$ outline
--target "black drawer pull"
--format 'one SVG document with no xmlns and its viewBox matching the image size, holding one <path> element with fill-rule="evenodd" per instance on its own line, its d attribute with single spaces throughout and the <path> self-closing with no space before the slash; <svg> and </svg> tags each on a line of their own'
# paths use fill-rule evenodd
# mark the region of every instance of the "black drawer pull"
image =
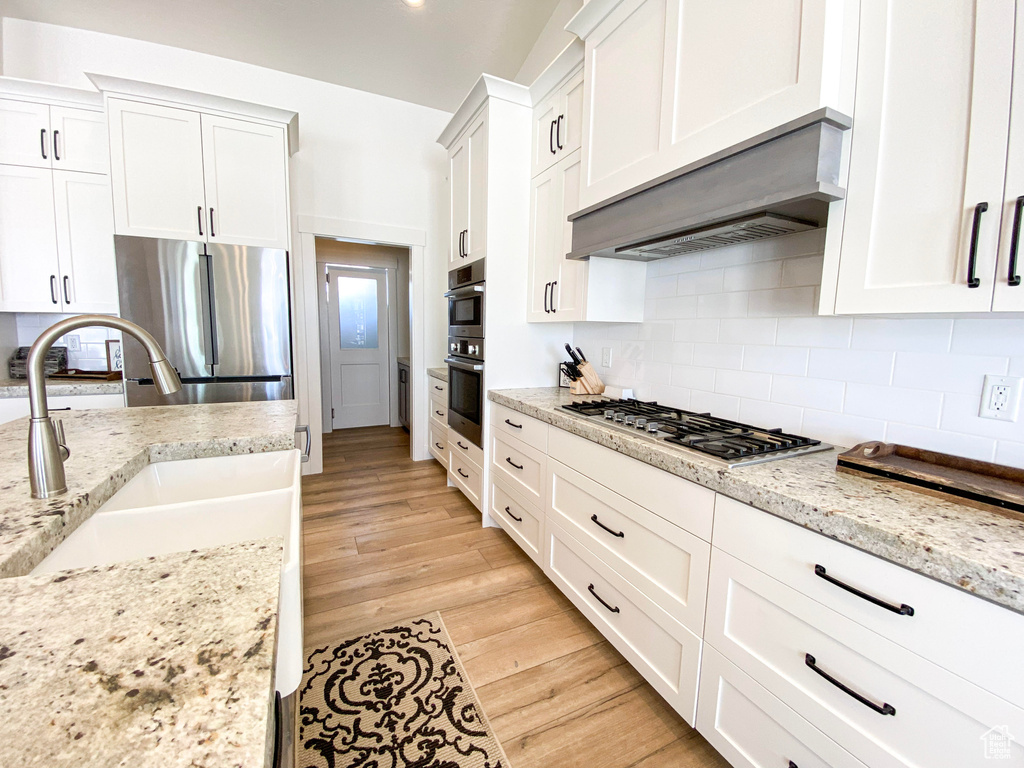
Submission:
<svg viewBox="0 0 1024 768">
<path fill-rule="evenodd" d="M 57 295 L 57 279 L 56 275 L 51 275 L 50 280 L 51 299 L 53 304 L 57 304 L 59 303 Z"/>
<path fill-rule="evenodd" d="M 556 126 L 556 121 L 552 120 L 549 130 L 549 149 L 551 154 L 556 154 L 556 151 L 554 141 L 554 134 Z"/>
<path fill-rule="evenodd" d="M 469 479 L 469 475 L 468 475 L 464 473 L 463 472 L 461 468 L 457 468 L 457 473 L 461 476 L 466 479 Z"/>
<path fill-rule="evenodd" d="M 439 391 L 443 391 L 443 387 L 437 386 L 435 384 L 434 388 Z"/>
<path fill-rule="evenodd" d="M 788 768 L 799 768 L 796 763 L 791 760 L 789 762 Z"/>
<path fill-rule="evenodd" d="M 597 515 L 593 514 L 590 520 L 601 528 L 616 537 L 624 538 L 624 532 L 620 531 L 616 531 L 608 527 L 600 522 Z"/>
<path fill-rule="evenodd" d="M 468 450 L 470 448 L 469 447 L 462 444 L 461 441 L 457 441 L 457 445 L 464 450 Z"/>
<path fill-rule="evenodd" d="M 505 511 L 511 518 L 517 522 L 522 522 L 522 518 L 514 515 L 511 511 L 509 506 L 505 506 Z"/>
<path fill-rule="evenodd" d="M 202 206 L 197 206 L 197 212 L 199 236 L 204 236 L 203 229 L 203 215 Z"/>
<path fill-rule="evenodd" d="M 1007 282 L 1010 287 L 1016 287 L 1021 285 L 1021 277 L 1017 273 L 1018 250 L 1021 226 L 1022 210 L 1024 207 L 1024 194 L 1016 199 L 1009 257 L 1008 277 Z"/>
<path fill-rule="evenodd" d="M 819 564 L 815 564 L 814 569 L 815 575 L 853 594 L 878 606 L 890 611 L 901 615 L 910 616 L 914 616 L 914 609 L 910 606 L 905 604 L 897 605 L 891 604 L 855 588 L 833 577 L 828 575 L 825 567 Z"/>
<path fill-rule="evenodd" d="M 40 140 L 41 153 L 43 159 L 49 159 L 46 153 L 46 136 L 47 130 L 45 129 L 41 129 Z"/>
<path fill-rule="evenodd" d="M 59 155 L 58 146 L 59 130 L 53 130 L 53 151 L 55 160 L 60 161 L 61 159 Z"/>
<path fill-rule="evenodd" d="M 522 429 L 522 425 L 515 424 L 510 421 L 509 419 L 505 419 L 505 423 L 514 428 L 518 429 Z"/>
<path fill-rule="evenodd" d="M 565 149 L 561 141 L 561 125 L 565 115 L 559 115 L 556 122 L 556 145 L 559 150 Z"/>
<path fill-rule="evenodd" d="M 827 673 L 817 666 L 815 657 L 808 652 L 805 656 L 805 662 L 807 666 L 830 683 L 877 713 L 884 715 L 895 715 L 896 711 L 890 704 L 884 703 L 880 706 L 845 685 Z"/>
<path fill-rule="evenodd" d="M 518 465 L 513 462 L 510 457 L 506 457 L 506 461 L 512 466 L 518 470 L 522 470 L 523 466 L 522 465 Z"/>
<path fill-rule="evenodd" d="M 214 229 L 214 209 L 211 207 L 209 210 L 209 221 L 210 237 L 216 237 Z"/>
<path fill-rule="evenodd" d="M 63 284 L 64 296 L 65 304 L 70 304 L 70 297 L 69 278 L 66 274 L 63 278 Z"/>
<path fill-rule="evenodd" d="M 969 250 L 969 255 L 967 275 L 967 288 L 978 288 L 981 283 L 980 279 L 976 276 L 976 269 L 977 251 L 981 218 L 983 213 L 988 210 L 988 202 L 983 202 L 976 205 L 974 212 L 971 238 Z"/>
<path fill-rule="evenodd" d="M 616 606 L 614 607 L 612 606 L 604 600 L 596 593 L 594 585 L 590 584 L 588 587 L 589 592 L 606 608 L 613 613 L 620 613 L 620 609 Z"/>
<path fill-rule="evenodd" d="M 444 414 L 440 411 L 439 410 L 435 410 L 435 414 L 441 417 L 443 417 Z"/>
<path fill-rule="evenodd" d="M 444 446 L 442 444 L 435 442 L 435 447 L 439 449 L 439 450 L 443 450 L 444 448 Z"/>
</svg>

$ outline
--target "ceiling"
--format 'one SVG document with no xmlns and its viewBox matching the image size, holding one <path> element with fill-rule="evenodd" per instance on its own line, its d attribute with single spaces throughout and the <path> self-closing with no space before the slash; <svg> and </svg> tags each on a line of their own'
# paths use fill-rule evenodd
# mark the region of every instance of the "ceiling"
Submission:
<svg viewBox="0 0 1024 768">
<path fill-rule="evenodd" d="M 5 16 L 91 30 L 203 52 L 400 99 L 446 111 L 454 111 L 482 72 L 513 80 L 560 0 L 426 0 L 421 8 L 410 8 L 399 0 L 0 0 L 0 13 Z"/>
</svg>

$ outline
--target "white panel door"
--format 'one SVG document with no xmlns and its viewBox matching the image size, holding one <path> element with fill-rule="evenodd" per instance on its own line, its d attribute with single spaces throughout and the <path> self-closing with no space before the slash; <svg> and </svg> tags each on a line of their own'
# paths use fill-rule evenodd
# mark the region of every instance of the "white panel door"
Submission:
<svg viewBox="0 0 1024 768">
<path fill-rule="evenodd" d="M 31 312 L 60 312 L 59 274 L 52 180 L 52 170 L 41 168 L 0 165 L 0 311 Z"/>
<path fill-rule="evenodd" d="M 206 199 L 209 227 L 208 242 L 273 248 L 288 249 L 287 153 L 285 131 L 283 127 L 203 114 L 201 118 L 203 140 L 202 144 Z"/>
<path fill-rule="evenodd" d="M 199 112 L 116 99 L 108 99 L 111 178 L 116 234 L 186 240 L 206 240 L 209 230 L 206 213 L 203 166 L 202 132 Z"/>
<path fill-rule="evenodd" d="M 556 117 L 556 144 L 559 159 L 566 157 L 581 147 L 583 127 L 584 76 L 582 69 L 574 75 L 560 88 L 558 93 L 559 111 Z"/>
<path fill-rule="evenodd" d="M 643 161 L 659 153 L 666 24 L 666 0 L 625 0 L 586 38 L 584 102 L 583 179 L 580 204 L 583 208 L 645 181 Z"/>
<path fill-rule="evenodd" d="M 558 154 L 555 135 L 559 110 L 559 100 L 557 92 L 537 106 L 534 111 L 533 159 L 531 176 L 536 176 L 550 167 L 556 162 Z"/>
<path fill-rule="evenodd" d="M 387 291 L 387 274 L 385 270 L 329 268 L 327 272 L 330 283 L 329 304 L 333 424 L 333 429 L 390 424 L 390 363 Z"/>
<path fill-rule="evenodd" d="M 1016 25 L 1012 100 L 1004 198 L 1001 207 L 1002 222 L 998 262 L 994 280 L 995 290 L 993 309 L 999 311 L 1024 312 L 1024 245 L 1021 241 L 1021 229 L 1024 224 L 1024 9 L 1016 13 Z"/>
<path fill-rule="evenodd" d="M 560 188 L 561 178 L 557 168 L 553 166 L 532 180 L 531 191 L 530 245 L 528 267 L 528 322 L 552 321 L 551 302 L 552 283 L 557 279 L 557 254 L 555 250 L 560 241 L 560 230 L 558 226 L 561 192 Z"/>
<path fill-rule="evenodd" d="M 836 313 L 932 312 L 981 312 L 990 310 L 1005 168 L 1013 57 L 1014 4 L 1010 1 L 935 3 L 924 0 L 866 0 L 862 2 L 856 109 L 835 308 Z M 974 271 L 978 288 L 969 287 L 970 255 L 977 211 L 978 228 Z"/>
<path fill-rule="evenodd" d="M 843 37 L 843 0 L 672 0 L 668 3 L 666 69 L 662 128 L 663 158 L 658 158 L 665 171 L 680 167 L 825 106 L 838 107 Z"/>
<path fill-rule="evenodd" d="M 49 131 L 49 105 L 8 99 L 0 99 L 0 164 L 20 165 L 45 168 L 51 168 L 52 146 L 52 138 Z"/>
<path fill-rule="evenodd" d="M 449 270 L 463 262 L 466 254 L 465 239 L 469 224 L 469 152 L 468 139 L 464 137 L 453 149 L 449 157 L 450 229 Z"/>
<path fill-rule="evenodd" d="M 119 313 L 115 257 L 113 242 L 113 222 L 108 177 L 96 174 L 66 171 L 53 171 L 54 204 L 58 250 L 61 278 L 61 300 L 63 311 L 71 313 Z"/>
<path fill-rule="evenodd" d="M 107 119 L 104 112 L 57 106 L 50 106 L 50 112 L 52 159 L 52 168 L 57 169 L 104 174 L 108 174 L 110 169 L 108 159 L 109 143 L 107 133 Z"/>
<path fill-rule="evenodd" d="M 581 151 L 577 151 L 559 162 L 556 169 L 559 180 L 560 195 L 556 238 L 555 285 L 552 292 L 553 319 L 561 322 L 584 320 L 586 295 L 588 262 L 564 258 L 572 249 L 572 224 L 567 217 L 579 208 L 582 161 Z"/>
<path fill-rule="evenodd" d="M 465 262 L 478 261 L 486 256 L 486 244 L 488 161 L 487 117 L 485 112 L 469 129 L 467 133 L 469 156 L 469 175 L 468 198 L 469 212 L 468 229 L 465 239 Z"/>
</svg>

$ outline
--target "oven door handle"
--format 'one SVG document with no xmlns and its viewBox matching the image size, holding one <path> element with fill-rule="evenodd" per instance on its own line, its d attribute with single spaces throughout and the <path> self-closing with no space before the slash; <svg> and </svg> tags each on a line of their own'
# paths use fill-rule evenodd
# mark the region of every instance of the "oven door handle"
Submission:
<svg viewBox="0 0 1024 768">
<path fill-rule="evenodd" d="M 463 298 L 471 296 L 477 293 L 483 293 L 485 289 L 483 285 L 472 285 L 451 290 L 445 293 L 443 297 L 450 298 Z"/>
<path fill-rule="evenodd" d="M 461 370 L 468 371 L 478 372 L 483 370 L 483 364 L 475 364 L 467 363 L 450 358 L 446 358 L 445 361 L 449 366 L 454 367 Z"/>
</svg>

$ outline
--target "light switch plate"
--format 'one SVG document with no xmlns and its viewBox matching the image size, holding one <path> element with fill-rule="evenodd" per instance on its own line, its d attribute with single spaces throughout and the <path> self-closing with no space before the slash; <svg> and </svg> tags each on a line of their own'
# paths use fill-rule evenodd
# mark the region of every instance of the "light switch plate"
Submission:
<svg viewBox="0 0 1024 768">
<path fill-rule="evenodd" d="M 979 413 L 979 417 L 1013 422 L 1017 421 L 1020 405 L 1022 386 L 1024 379 L 1014 377 L 987 375 L 985 378 Z"/>
</svg>

